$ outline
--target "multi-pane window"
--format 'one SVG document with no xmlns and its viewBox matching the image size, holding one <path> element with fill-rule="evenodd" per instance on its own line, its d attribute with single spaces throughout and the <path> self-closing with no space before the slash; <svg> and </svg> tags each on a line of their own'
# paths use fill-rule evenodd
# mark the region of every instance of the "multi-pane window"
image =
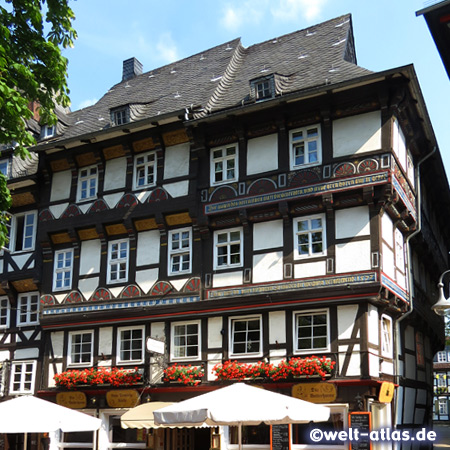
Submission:
<svg viewBox="0 0 450 450">
<path fill-rule="evenodd" d="M 108 258 L 108 283 L 114 283 L 123 282 L 128 280 L 128 271 L 129 249 L 129 239 L 114 241 L 109 243 Z"/>
<path fill-rule="evenodd" d="M 446 398 L 440 398 L 438 399 L 439 415 L 447 415 L 448 413 L 448 399 Z"/>
<path fill-rule="evenodd" d="M 84 331 L 82 332 L 73 332 L 69 333 L 69 338 L 68 365 L 84 365 L 88 366 L 92 365 L 93 359 L 93 331 Z"/>
<path fill-rule="evenodd" d="M 9 172 L 9 159 L 1 159 L 0 162 L 0 173 L 4 175 L 4 176 L 8 178 L 10 173 Z"/>
<path fill-rule="evenodd" d="M 17 305 L 17 325 L 32 325 L 38 323 L 39 303 L 39 295 L 36 291 L 36 293 L 31 293 L 19 294 Z"/>
<path fill-rule="evenodd" d="M 272 97 L 273 93 L 270 79 L 266 79 L 254 83 L 255 89 L 256 99 L 259 100 Z"/>
<path fill-rule="evenodd" d="M 79 170 L 78 185 L 78 201 L 86 200 L 96 198 L 97 194 L 98 184 L 98 166 L 89 166 Z"/>
<path fill-rule="evenodd" d="M 130 116 L 128 107 L 122 107 L 124 108 L 119 108 L 111 111 L 111 119 L 114 125 L 118 126 L 129 122 Z"/>
<path fill-rule="evenodd" d="M 294 330 L 295 336 L 294 351 L 298 353 L 302 352 L 321 351 L 329 351 L 329 345 L 330 341 L 329 334 L 329 315 L 328 310 L 321 310 L 319 311 L 307 311 L 294 314 Z"/>
<path fill-rule="evenodd" d="M 54 125 L 43 125 L 41 129 L 41 138 L 44 139 L 49 138 L 54 136 L 56 132 L 56 126 Z"/>
<path fill-rule="evenodd" d="M 306 127 L 299 129 L 293 130 L 290 132 L 291 164 L 291 170 L 306 165 L 315 165 L 321 163 L 321 148 L 320 125 L 313 125 L 315 126 Z"/>
<path fill-rule="evenodd" d="M 393 343 L 392 324 L 392 320 L 389 316 L 383 315 L 381 318 L 381 347 L 382 355 L 387 357 L 392 358 L 393 354 Z"/>
<path fill-rule="evenodd" d="M 12 252 L 27 251 L 34 250 L 37 219 L 37 215 L 35 211 L 21 214 L 12 215 L 8 215 L 9 219 L 7 223 L 8 242 L 5 246 L 6 249 Z"/>
<path fill-rule="evenodd" d="M 325 219 L 325 215 L 319 215 L 315 216 L 312 216 L 300 218 L 294 220 L 294 259 L 298 259 L 317 256 L 322 256 L 326 255 L 326 240 Z"/>
<path fill-rule="evenodd" d="M 53 290 L 63 290 L 70 289 L 72 284 L 73 257 L 73 250 L 63 250 L 55 252 L 53 283 Z"/>
<path fill-rule="evenodd" d="M 0 297 L 0 328 L 7 328 L 9 327 L 10 319 L 10 303 L 8 298 L 6 297 Z"/>
<path fill-rule="evenodd" d="M 400 230 L 396 228 L 395 231 L 395 254 L 396 264 L 397 268 L 403 271 L 405 270 L 404 246 L 404 241 L 403 236 Z"/>
<path fill-rule="evenodd" d="M 436 376 L 436 383 L 438 387 L 446 387 L 447 385 L 447 378 L 446 374 L 442 373 L 438 373 Z"/>
<path fill-rule="evenodd" d="M 10 394 L 32 394 L 34 391 L 34 384 L 36 368 L 36 361 L 21 361 L 19 362 L 13 362 L 11 365 L 11 375 Z"/>
<path fill-rule="evenodd" d="M 246 317 L 232 318 L 230 321 L 230 356 L 234 357 L 245 356 L 260 356 L 262 353 L 262 320 L 261 316 L 252 316 L 250 317 Z"/>
<path fill-rule="evenodd" d="M 239 267 L 243 265 L 243 242 L 242 229 L 238 228 L 222 231 L 215 231 L 214 236 L 215 253 L 214 256 L 214 269 L 219 269 L 231 267 Z"/>
<path fill-rule="evenodd" d="M 238 156 L 237 145 L 230 145 L 224 147 L 212 149 L 211 152 L 211 184 L 214 185 L 226 183 L 238 180 Z"/>
<path fill-rule="evenodd" d="M 156 177 L 157 163 L 156 152 L 152 152 L 144 154 L 135 156 L 134 173 L 134 189 L 139 189 L 147 187 L 154 186 L 156 182 Z"/>
<path fill-rule="evenodd" d="M 447 352 L 445 351 L 441 351 L 437 353 L 437 362 L 447 362 Z"/>
<path fill-rule="evenodd" d="M 171 354 L 172 360 L 182 359 L 191 360 L 200 359 L 200 321 L 192 321 L 194 322 L 174 323 L 172 324 L 171 343 Z"/>
<path fill-rule="evenodd" d="M 169 256 L 168 261 L 169 267 L 168 274 L 173 275 L 184 273 L 190 273 L 191 271 L 192 248 L 191 247 L 191 228 L 187 228 L 183 229 L 169 231 Z"/>
<path fill-rule="evenodd" d="M 119 364 L 125 364 L 129 363 L 136 364 L 143 362 L 144 348 L 144 327 L 132 327 L 128 328 L 118 328 L 118 351 L 117 360 Z"/>
</svg>

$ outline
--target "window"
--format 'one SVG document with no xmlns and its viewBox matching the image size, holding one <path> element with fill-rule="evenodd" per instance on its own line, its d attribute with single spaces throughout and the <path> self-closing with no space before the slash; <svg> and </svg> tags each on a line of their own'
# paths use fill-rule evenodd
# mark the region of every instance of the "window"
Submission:
<svg viewBox="0 0 450 450">
<path fill-rule="evenodd" d="M 262 356 L 262 320 L 261 316 L 252 316 L 250 317 L 244 317 L 234 318 L 230 320 L 230 357 L 258 356 Z"/>
<path fill-rule="evenodd" d="M 11 252 L 28 251 L 34 250 L 37 219 L 36 211 L 26 213 L 13 215 L 8 215 L 10 219 L 7 225 L 9 242 L 4 247 Z"/>
<path fill-rule="evenodd" d="M 156 181 L 157 159 L 156 152 L 151 152 L 144 154 L 135 156 L 134 167 L 134 189 L 140 189 L 156 185 Z"/>
<path fill-rule="evenodd" d="M 405 270 L 404 246 L 404 241 L 403 236 L 400 230 L 396 228 L 395 231 L 395 254 L 396 264 L 397 268 L 404 272 Z"/>
<path fill-rule="evenodd" d="M 437 353 L 437 362 L 447 362 L 447 352 L 445 351 L 441 351 Z"/>
<path fill-rule="evenodd" d="M 9 159 L 1 159 L 0 162 L 0 173 L 4 175 L 7 178 L 9 178 L 10 174 L 10 168 Z"/>
<path fill-rule="evenodd" d="M 98 176 L 98 170 L 97 166 L 89 166 L 91 167 L 86 167 L 79 170 L 78 185 L 78 201 L 88 200 L 96 198 L 97 194 Z"/>
<path fill-rule="evenodd" d="M 128 280 L 128 270 L 129 248 L 129 243 L 128 238 L 124 240 L 115 241 L 109 243 L 108 258 L 108 283 L 112 283 L 125 282 Z"/>
<path fill-rule="evenodd" d="M 53 291 L 71 289 L 72 281 L 73 259 L 73 249 L 69 250 L 63 250 L 55 252 L 54 266 L 53 283 Z"/>
<path fill-rule="evenodd" d="M 133 327 L 129 328 L 118 328 L 118 347 L 117 364 L 139 364 L 143 362 L 144 358 L 144 327 Z"/>
<path fill-rule="evenodd" d="M 315 126 L 305 127 L 300 129 L 292 130 L 290 133 L 290 146 L 291 150 L 290 154 L 291 162 L 291 169 L 296 169 L 296 168 L 308 165 L 316 165 L 321 163 L 321 148 L 320 125 L 313 125 Z"/>
<path fill-rule="evenodd" d="M 168 264 L 169 264 L 168 271 L 169 275 L 173 275 L 191 272 L 191 261 L 192 257 L 191 240 L 191 228 L 186 228 L 184 229 L 169 231 L 169 243 L 168 248 L 169 253 Z"/>
<path fill-rule="evenodd" d="M 69 333 L 68 354 L 68 365 L 76 365 L 91 366 L 93 362 L 93 331 L 84 331 L 82 332 L 73 332 Z"/>
<path fill-rule="evenodd" d="M 243 237 L 241 228 L 234 229 L 223 231 L 215 231 L 214 236 L 215 253 L 214 256 L 214 269 L 224 269 L 232 267 L 241 267 L 243 264 Z"/>
<path fill-rule="evenodd" d="M 393 345 L 392 324 L 392 320 L 389 316 L 383 315 L 381 317 L 381 349 L 382 355 L 389 358 L 393 358 Z"/>
<path fill-rule="evenodd" d="M 438 387 L 446 387 L 447 385 L 447 377 L 445 373 L 438 373 L 437 375 L 436 373 L 436 378 L 437 382 L 436 383 Z"/>
<path fill-rule="evenodd" d="M 211 149 L 211 184 L 214 185 L 222 184 L 238 180 L 238 157 L 237 144 L 226 146 L 226 147 Z"/>
<path fill-rule="evenodd" d="M 32 325 L 38 323 L 39 303 L 39 296 L 37 292 L 35 293 L 19 294 L 17 306 L 17 325 Z"/>
<path fill-rule="evenodd" d="M 112 110 L 111 111 L 111 120 L 113 124 L 117 126 L 125 124 L 129 122 L 130 120 L 129 108 L 127 107 L 122 107 L 124 108 L 120 108 Z"/>
<path fill-rule="evenodd" d="M 191 321 L 193 322 L 176 323 L 172 323 L 171 328 L 172 329 L 171 336 L 171 360 L 196 360 L 200 359 L 200 321 Z"/>
<path fill-rule="evenodd" d="M 447 415 L 448 413 L 448 402 L 447 398 L 440 398 L 438 399 L 439 411 L 439 415 Z"/>
<path fill-rule="evenodd" d="M 326 255 L 326 240 L 325 219 L 325 215 L 319 215 L 294 219 L 294 259 L 299 259 Z"/>
<path fill-rule="evenodd" d="M 0 329 L 9 327 L 10 319 L 10 303 L 8 298 L 6 297 L 0 297 Z"/>
<path fill-rule="evenodd" d="M 22 361 L 20 362 L 13 362 L 11 366 L 11 375 L 10 394 L 29 394 L 34 392 L 34 386 L 36 367 L 36 361 Z"/>
<path fill-rule="evenodd" d="M 56 132 L 56 126 L 54 125 L 43 125 L 41 129 L 41 137 L 42 139 L 46 139 L 54 136 Z"/>
<path fill-rule="evenodd" d="M 294 331 L 295 335 L 294 350 L 295 353 L 309 353 L 312 351 L 330 351 L 329 310 L 317 310 L 315 311 L 309 311 L 299 312 L 294 314 Z"/>
</svg>

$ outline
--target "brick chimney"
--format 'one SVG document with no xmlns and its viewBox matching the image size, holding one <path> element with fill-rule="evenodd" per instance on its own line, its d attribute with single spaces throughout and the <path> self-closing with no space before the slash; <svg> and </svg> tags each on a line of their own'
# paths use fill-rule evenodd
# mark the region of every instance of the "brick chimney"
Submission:
<svg viewBox="0 0 450 450">
<path fill-rule="evenodd" d="M 131 79 L 143 73 L 143 66 L 135 57 L 123 61 L 123 72 L 122 81 L 130 80 Z"/>
</svg>

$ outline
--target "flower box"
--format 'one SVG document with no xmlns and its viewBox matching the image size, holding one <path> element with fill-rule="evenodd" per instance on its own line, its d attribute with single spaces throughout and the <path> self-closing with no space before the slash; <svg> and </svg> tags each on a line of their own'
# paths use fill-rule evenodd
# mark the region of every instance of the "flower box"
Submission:
<svg viewBox="0 0 450 450">
<path fill-rule="evenodd" d="M 188 365 L 186 366 L 175 364 L 163 370 L 164 372 L 163 381 L 171 383 L 181 383 L 187 385 L 193 385 L 195 386 L 201 383 L 201 379 L 204 375 L 204 369 L 200 366 L 196 366 Z"/>
</svg>

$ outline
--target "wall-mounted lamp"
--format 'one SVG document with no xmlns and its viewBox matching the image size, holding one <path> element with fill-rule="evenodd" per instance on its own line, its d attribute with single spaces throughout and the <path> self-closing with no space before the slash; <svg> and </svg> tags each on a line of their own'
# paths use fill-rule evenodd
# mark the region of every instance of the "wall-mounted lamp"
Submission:
<svg viewBox="0 0 450 450">
<path fill-rule="evenodd" d="M 446 312 L 450 310 L 450 302 L 446 297 L 445 299 L 443 287 L 444 289 L 443 278 L 447 273 L 450 273 L 450 270 L 446 270 L 448 271 L 443 272 L 440 277 L 438 282 L 439 294 L 438 300 L 431 308 L 435 313 L 441 316 L 445 316 Z"/>
</svg>

